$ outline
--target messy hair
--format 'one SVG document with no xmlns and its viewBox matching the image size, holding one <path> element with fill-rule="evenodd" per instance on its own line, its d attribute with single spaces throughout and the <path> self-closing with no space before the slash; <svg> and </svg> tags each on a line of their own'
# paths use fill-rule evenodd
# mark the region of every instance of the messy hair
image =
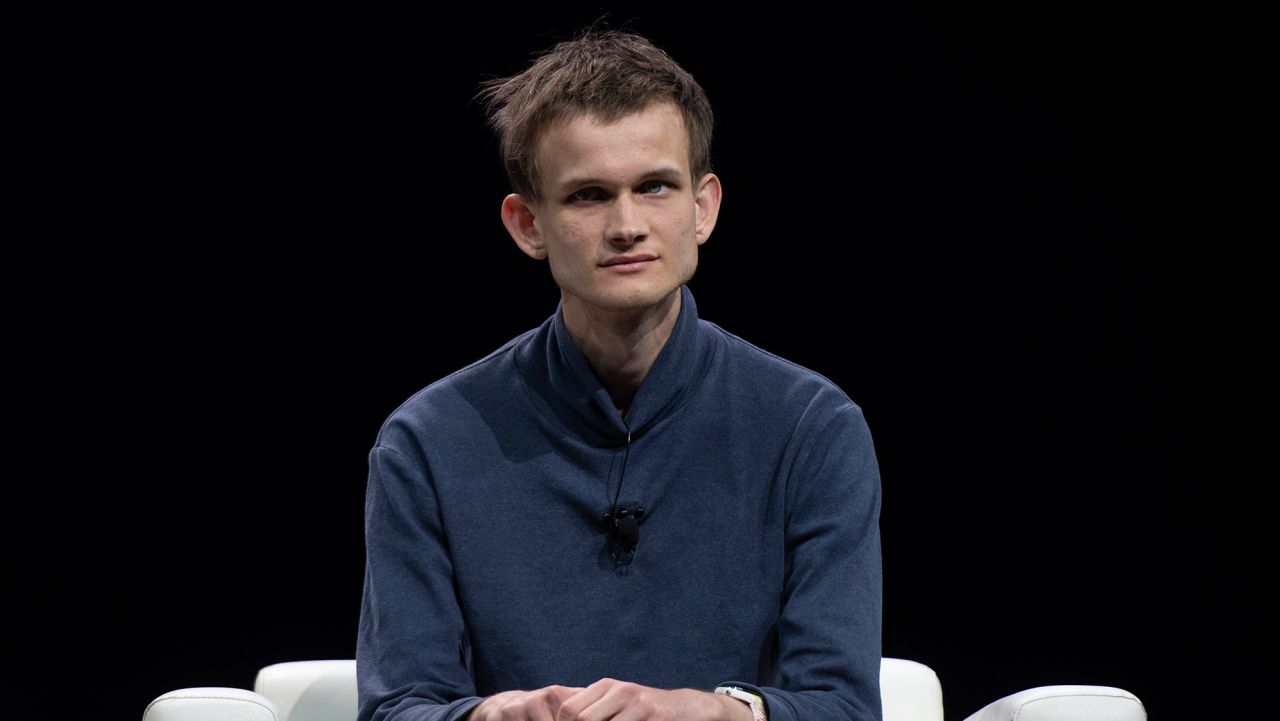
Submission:
<svg viewBox="0 0 1280 721">
<path fill-rule="evenodd" d="M 711 170 L 710 149 L 713 120 L 710 104 L 700 85 L 664 51 L 642 36 L 625 31 L 587 29 L 571 40 L 561 42 L 539 56 L 531 66 L 517 75 L 485 81 L 478 96 L 486 103 L 489 123 L 498 134 L 503 162 L 513 190 L 539 203 L 543 200 L 535 152 L 538 141 L 554 123 L 590 114 L 609 124 L 631 113 L 642 111 L 655 102 L 673 102 L 680 109 L 688 141 L 689 164 L 693 182 Z"/>
</svg>

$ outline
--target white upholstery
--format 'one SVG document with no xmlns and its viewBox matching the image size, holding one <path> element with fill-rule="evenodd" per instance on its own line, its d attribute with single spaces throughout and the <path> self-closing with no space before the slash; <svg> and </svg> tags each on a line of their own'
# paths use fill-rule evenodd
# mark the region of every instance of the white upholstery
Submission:
<svg viewBox="0 0 1280 721">
<path fill-rule="evenodd" d="M 226 688 L 192 688 L 169 692 L 157 698 L 147 707 L 142 721 L 354 721 L 357 711 L 355 660 L 281 662 L 260 669 L 252 691 Z M 1147 721 L 1146 711 L 1136 696 L 1122 689 L 1102 686 L 1044 686 L 1015 693 L 999 700 L 968 717 L 967 721 Z M 943 721 L 942 693 L 938 676 L 926 665 L 902 659 L 884 658 L 881 665 L 881 688 L 884 721 Z"/>
<path fill-rule="evenodd" d="M 160 696 L 151 702 L 144 712 L 143 721 L 285 721 L 271 701 L 249 690 L 223 687 L 199 687 L 171 691 Z"/>
<path fill-rule="evenodd" d="M 969 717 L 965 721 L 1146 721 L 1147 715 L 1143 706 L 1137 697 L 1122 689 L 1102 686 L 1057 685 L 1027 689 L 995 701 Z"/>
<path fill-rule="evenodd" d="M 883 713 L 883 721 L 943 721 L 942 689 L 938 678 L 931 668 L 917 662 L 902 659 L 882 658 L 880 678 Z"/>
<path fill-rule="evenodd" d="M 254 691 L 271 700 L 280 711 L 282 721 L 353 721 L 357 714 L 356 664 L 355 660 L 319 660 L 279 663 L 262 668 L 255 679 Z"/>
</svg>

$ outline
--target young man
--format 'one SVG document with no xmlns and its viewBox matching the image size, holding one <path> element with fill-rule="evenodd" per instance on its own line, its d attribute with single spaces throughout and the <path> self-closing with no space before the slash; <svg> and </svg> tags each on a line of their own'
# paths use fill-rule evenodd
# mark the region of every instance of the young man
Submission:
<svg viewBox="0 0 1280 721">
<path fill-rule="evenodd" d="M 881 588 L 878 471 L 870 434 L 859 408 L 833 383 L 700 319 L 687 283 L 717 219 L 722 187 L 710 168 L 711 110 L 702 90 L 688 73 L 644 38 L 619 32 L 589 32 L 553 48 L 524 72 L 485 88 L 514 192 L 502 202 L 502 219 L 521 251 L 547 263 L 563 294 L 555 315 L 493 353 L 418 392 L 387 419 L 371 452 L 366 514 L 367 569 L 358 645 L 360 719 L 568 720 L 879 719 Z"/>
</svg>

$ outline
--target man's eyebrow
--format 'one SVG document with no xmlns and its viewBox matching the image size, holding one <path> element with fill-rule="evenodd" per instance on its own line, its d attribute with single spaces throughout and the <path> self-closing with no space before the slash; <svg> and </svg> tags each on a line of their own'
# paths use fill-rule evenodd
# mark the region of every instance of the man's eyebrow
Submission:
<svg viewBox="0 0 1280 721">
<path fill-rule="evenodd" d="M 640 175 L 641 179 L 657 179 L 678 180 L 684 177 L 684 171 L 671 166 L 661 166 L 650 170 Z M 602 179 L 591 177 L 576 177 L 564 181 L 558 184 L 559 188 L 566 191 L 573 188 L 592 186 L 608 186 L 610 182 Z"/>
</svg>

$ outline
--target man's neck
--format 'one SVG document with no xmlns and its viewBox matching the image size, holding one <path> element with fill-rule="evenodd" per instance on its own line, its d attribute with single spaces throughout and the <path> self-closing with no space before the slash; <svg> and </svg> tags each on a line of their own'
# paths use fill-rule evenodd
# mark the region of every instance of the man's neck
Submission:
<svg viewBox="0 0 1280 721">
<path fill-rule="evenodd" d="M 566 298 L 563 305 L 565 325 L 612 399 L 624 420 L 637 391 L 671 334 L 679 315 L 681 304 L 681 291 L 678 287 L 670 296 L 653 306 L 636 311 L 620 312 L 605 310 Z"/>
</svg>

